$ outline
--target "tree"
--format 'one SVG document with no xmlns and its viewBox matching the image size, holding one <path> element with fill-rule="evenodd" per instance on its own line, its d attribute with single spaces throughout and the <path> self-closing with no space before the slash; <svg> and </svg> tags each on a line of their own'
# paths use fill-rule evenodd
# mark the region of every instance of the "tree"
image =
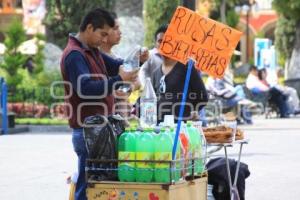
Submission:
<svg viewBox="0 0 300 200">
<path fill-rule="evenodd" d="M 43 52 L 45 41 L 45 36 L 42 34 L 37 34 L 35 35 L 36 41 L 37 51 L 33 58 L 34 67 L 33 71 L 33 75 L 38 75 L 43 72 L 44 68 L 44 64 L 45 56 Z"/>
<path fill-rule="evenodd" d="M 210 17 L 215 20 L 221 21 L 221 22 L 226 24 L 234 28 L 235 27 L 236 27 L 239 22 L 239 13 L 238 15 L 235 11 L 235 6 L 239 4 L 240 4 L 240 0 L 215 0 L 213 4 L 213 8 L 211 12 Z"/>
<path fill-rule="evenodd" d="M 21 54 L 18 50 L 18 48 L 26 39 L 26 34 L 21 22 L 17 20 L 14 20 L 9 27 L 8 30 L 5 35 L 5 39 L 4 43 L 7 49 L 4 53 L 3 59 L 3 63 L 1 66 L 5 72 L 5 76 L 8 86 L 13 89 L 17 88 L 17 87 L 22 81 L 22 75 L 19 71 L 23 66 L 27 58 L 26 56 Z"/>
<path fill-rule="evenodd" d="M 78 32 L 81 19 L 88 11 L 94 8 L 101 7 L 111 10 L 113 7 L 115 0 L 90 0 L 86 1 L 78 0 L 47 0 L 46 2 L 47 14 L 45 18 L 44 23 L 46 25 L 47 31 L 48 40 L 53 43 L 61 47 L 64 47 L 67 41 L 67 37 L 69 33 L 74 32 Z"/>
<path fill-rule="evenodd" d="M 145 10 L 144 19 L 146 28 L 145 45 L 148 46 L 153 46 L 154 40 L 154 34 L 158 27 L 164 24 L 168 24 L 170 21 L 176 9 L 180 2 L 180 0 L 145 0 L 144 3 L 144 12 Z"/>
<path fill-rule="evenodd" d="M 274 0 L 273 5 L 276 10 L 279 14 L 279 19 L 276 26 L 275 35 L 275 44 L 281 55 L 285 58 L 286 62 L 286 79 L 291 79 L 300 78 L 300 14 L 299 16 L 300 10 L 300 0 Z"/>
</svg>

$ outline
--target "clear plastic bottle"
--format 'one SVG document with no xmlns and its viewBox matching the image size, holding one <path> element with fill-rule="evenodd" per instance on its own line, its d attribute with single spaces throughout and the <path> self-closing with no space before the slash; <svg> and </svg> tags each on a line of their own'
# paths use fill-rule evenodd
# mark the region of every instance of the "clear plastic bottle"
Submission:
<svg viewBox="0 0 300 200">
<path fill-rule="evenodd" d="M 124 71 L 129 72 L 136 70 L 140 65 L 140 58 L 142 47 L 139 45 L 135 45 L 137 46 L 133 47 L 128 56 L 124 59 L 123 63 L 124 69 Z M 129 92 L 131 88 L 129 84 L 124 84 L 118 88 L 120 90 L 125 93 Z"/>
<path fill-rule="evenodd" d="M 157 98 L 151 82 L 150 78 L 147 78 L 146 80 L 145 87 L 140 100 L 140 124 L 142 128 L 146 128 L 149 127 L 153 128 L 156 126 L 157 120 Z"/>
<path fill-rule="evenodd" d="M 142 49 L 140 45 L 136 45 L 129 54 L 124 60 L 123 64 L 124 68 L 125 71 L 130 72 L 136 69 L 140 66 L 140 61 L 141 49 Z"/>
</svg>

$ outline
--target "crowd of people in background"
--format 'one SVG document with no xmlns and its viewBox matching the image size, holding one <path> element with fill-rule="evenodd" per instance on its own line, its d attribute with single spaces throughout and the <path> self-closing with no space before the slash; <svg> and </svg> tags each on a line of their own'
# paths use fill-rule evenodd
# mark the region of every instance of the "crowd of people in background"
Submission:
<svg viewBox="0 0 300 200">
<path fill-rule="evenodd" d="M 268 77 L 267 70 L 264 68 L 258 70 L 255 66 L 251 66 L 249 74 L 246 80 L 246 85 L 249 90 L 255 95 L 260 96 L 258 95 L 266 96 L 266 100 L 277 107 L 279 111 L 281 118 L 286 118 L 292 116 L 290 115 L 295 115 L 300 114 L 299 103 L 299 98 L 296 90 L 287 86 L 283 86 L 278 84 L 278 77 L 275 77 L 276 80 L 266 78 Z"/>
</svg>

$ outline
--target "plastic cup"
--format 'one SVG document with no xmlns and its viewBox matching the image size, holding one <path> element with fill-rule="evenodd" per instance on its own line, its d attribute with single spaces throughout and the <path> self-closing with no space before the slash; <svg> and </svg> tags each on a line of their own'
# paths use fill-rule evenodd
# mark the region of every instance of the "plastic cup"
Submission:
<svg viewBox="0 0 300 200">
<path fill-rule="evenodd" d="M 164 118 L 164 124 L 163 122 L 164 126 L 173 127 L 174 125 L 174 115 L 165 115 Z"/>
<path fill-rule="evenodd" d="M 233 129 L 231 137 L 231 142 L 232 144 L 235 140 L 236 133 L 237 127 L 237 121 L 226 121 L 222 123 L 224 124 L 222 125 L 226 125 L 225 126 Z"/>
</svg>

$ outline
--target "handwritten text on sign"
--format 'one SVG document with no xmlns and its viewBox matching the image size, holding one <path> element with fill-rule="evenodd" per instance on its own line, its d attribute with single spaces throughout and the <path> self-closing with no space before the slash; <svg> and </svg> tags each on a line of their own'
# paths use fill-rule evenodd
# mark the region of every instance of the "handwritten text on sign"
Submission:
<svg viewBox="0 0 300 200">
<path fill-rule="evenodd" d="M 183 7 L 178 7 L 165 34 L 160 47 L 160 53 L 168 57 L 183 63 L 187 63 L 188 58 L 193 57 L 196 61 L 196 69 L 206 72 L 211 76 L 219 78 L 223 77 L 225 70 L 229 63 L 233 52 L 242 34 L 242 33 L 225 25 L 205 17 L 203 17 L 190 10 Z"/>
</svg>

